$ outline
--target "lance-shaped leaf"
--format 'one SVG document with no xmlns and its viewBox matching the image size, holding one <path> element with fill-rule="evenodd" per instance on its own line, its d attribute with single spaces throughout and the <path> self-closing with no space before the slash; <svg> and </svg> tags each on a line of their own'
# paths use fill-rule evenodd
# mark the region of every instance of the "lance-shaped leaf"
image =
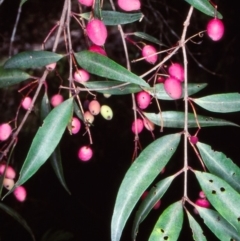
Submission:
<svg viewBox="0 0 240 241">
<path fill-rule="evenodd" d="M 240 111 L 240 94 L 238 93 L 229 93 L 225 94 L 218 94 L 207 96 L 200 98 L 196 98 L 191 100 L 196 103 L 196 104 L 209 111 L 221 113 L 225 113 L 234 112 Z"/>
<path fill-rule="evenodd" d="M 2 67 L 0 67 L 0 88 L 10 86 L 21 82 L 31 77 L 28 73 L 22 71 L 17 69 L 5 69 Z"/>
<path fill-rule="evenodd" d="M 102 12 L 101 10 L 102 16 L 102 21 L 103 21 L 105 25 L 110 26 L 121 25 L 131 23 L 140 20 L 143 16 L 143 14 L 141 13 L 126 13 L 114 11 L 109 11 L 103 10 Z M 88 13 L 84 13 L 80 14 L 81 17 L 87 20 L 89 20 L 92 13 L 90 12 L 86 12 Z"/>
<path fill-rule="evenodd" d="M 183 209 L 182 202 L 181 200 L 171 205 L 166 209 L 164 211 L 161 215 L 156 224 L 149 238 L 149 241 L 174 241 L 178 240 L 179 235 L 182 228 L 183 222 Z"/>
<path fill-rule="evenodd" d="M 20 176 L 18 180 L 15 185 L 15 187 L 21 185 L 26 182 L 29 178 L 37 172 L 39 168 L 43 165 L 53 152 L 59 142 L 61 138 L 72 115 L 72 111 L 73 99 L 71 98 L 62 103 L 58 106 L 54 108 L 44 120 L 43 124 L 38 130 L 34 138 L 26 158 L 20 172 Z"/>
<path fill-rule="evenodd" d="M 85 122 L 83 115 L 75 99 L 74 102 L 74 112 L 79 118 L 80 119 L 84 122 Z"/>
<path fill-rule="evenodd" d="M 201 227 L 188 211 L 186 211 L 188 218 L 190 226 L 192 230 L 193 235 L 193 239 L 196 241 L 207 241 L 206 237 L 204 236 L 203 231 Z"/>
<path fill-rule="evenodd" d="M 17 221 L 27 230 L 30 235 L 32 239 L 33 240 L 35 241 L 35 238 L 33 233 L 31 229 L 25 220 L 21 215 L 11 208 L 2 203 L 0 203 L 0 208 Z"/>
<path fill-rule="evenodd" d="M 203 218 L 204 222 L 208 227 L 215 235 L 219 240 L 224 241 L 228 240 L 231 241 L 240 241 L 240 238 L 239 233 L 235 230 L 233 226 L 228 223 L 219 213 L 213 210 L 206 208 L 201 207 L 196 205 L 195 207 L 197 210 L 200 216 Z"/>
<path fill-rule="evenodd" d="M 214 17 L 215 17 L 216 13 L 217 14 L 217 18 L 222 19 L 222 17 L 221 13 L 218 12 L 209 1 L 210 0 L 184 0 L 187 2 L 195 8 L 207 15 Z"/>
<path fill-rule="evenodd" d="M 143 32 L 134 32 L 130 34 L 126 34 L 129 35 L 134 35 L 138 37 L 149 41 L 150 42 L 163 46 L 167 47 L 166 45 L 160 42 L 157 38 L 153 37 L 150 35 Z"/>
<path fill-rule="evenodd" d="M 173 100 L 166 92 L 163 84 L 156 84 L 154 87 L 150 88 L 144 88 L 145 92 L 146 91 L 154 97 L 158 99 L 166 100 L 170 100 L 173 101 Z M 207 84 L 205 83 L 189 83 L 188 86 L 188 95 L 192 95 L 198 92 L 207 86 Z M 180 99 L 184 97 L 184 86 L 183 88 L 183 92 L 182 96 L 178 99 Z"/>
<path fill-rule="evenodd" d="M 53 52 L 47 51 L 24 51 L 26 52 L 22 52 L 15 55 L 5 62 L 7 63 L 4 64 L 4 68 L 18 68 L 22 69 L 29 68 L 36 68 L 45 66 L 49 64 L 54 63 L 61 59 L 64 56 Z"/>
<path fill-rule="evenodd" d="M 66 184 L 66 182 L 64 176 L 62 164 L 61 155 L 59 146 L 57 146 L 51 155 L 49 159 L 51 164 L 58 179 L 62 185 L 69 194 L 71 194 Z M 50 103 L 46 92 L 45 91 L 41 104 L 41 120 L 44 120 L 50 112 L 51 110 Z"/>
<path fill-rule="evenodd" d="M 102 19 L 102 15 L 101 6 L 100 0 L 95 0 L 94 2 L 93 15 L 95 18 Z"/>
<path fill-rule="evenodd" d="M 124 83 L 120 81 L 116 81 L 112 80 L 113 81 L 91 81 L 83 82 L 82 84 L 88 88 L 96 91 L 97 92 L 105 94 L 119 95 L 123 95 L 127 94 L 140 92 L 142 89 L 139 85 L 127 83 Z"/>
<path fill-rule="evenodd" d="M 225 154 L 221 152 L 219 152 L 212 150 L 211 146 L 208 145 L 200 142 L 197 142 L 197 146 L 203 160 L 203 161 L 210 172 L 215 175 L 221 178 L 227 182 L 236 190 L 240 193 L 240 168 L 235 164 L 234 164 L 230 158 L 227 158 Z"/>
<path fill-rule="evenodd" d="M 171 184 L 175 177 L 175 175 L 173 175 L 171 176 L 166 178 L 157 183 L 149 192 L 148 194 L 142 202 L 138 209 L 135 216 L 132 231 L 132 238 L 134 241 L 137 234 L 140 223 L 145 219 L 156 203 L 164 194 Z"/>
<path fill-rule="evenodd" d="M 161 117 L 163 120 L 163 127 L 178 128 L 183 128 L 184 126 L 184 112 L 172 111 L 166 111 L 161 113 L 157 113 L 159 114 L 143 112 L 144 115 L 151 121 L 155 124 L 159 126 L 162 124 L 161 121 Z M 201 127 L 224 126 L 233 126 L 238 127 L 240 126 L 232 122 L 221 119 L 220 119 L 198 115 L 197 118 L 199 123 Z M 190 113 L 188 115 L 188 127 L 191 128 L 198 128 L 194 114 Z"/>
<path fill-rule="evenodd" d="M 227 183 L 223 180 L 216 176 L 212 174 L 204 172 L 194 171 L 195 174 L 202 189 L 210 202 L 213 206 L 237 231 L 240 237 L 240 211 L 239 207 L 240 199 L 240 194 L 236 191 Z"/>
<path fill-rule="evenodd" d="M 111 231 L 112 241 L 119 241 L 121 234 L 126 222 L 132 211 L 134 207 L 143 193 L 161 171 L 166 165 L 176 150 L 177 146 L 179 145 L 181 134 L 171 134 L 158 139 L 153 142 L 143 150 L 137 159 L 133 163 L 128 170 L 122 182 L 118 192 L 113 213 L 111 227 Z"/>
<path fill-rule="evenodd" d="M 93 52 L 87 51 L 83 51 L 76 53 L 75 56 L 79 65 L 86 70 L 91 73 L 103 77 L 115 80 L 119 80 L 119 81 L 132 83 L 147 87 L 149 87 L 149 84 L 147 83 L 141 78 L 129 71 L 125 68 L 115 62 L 107 57 Z"/>
</svg>

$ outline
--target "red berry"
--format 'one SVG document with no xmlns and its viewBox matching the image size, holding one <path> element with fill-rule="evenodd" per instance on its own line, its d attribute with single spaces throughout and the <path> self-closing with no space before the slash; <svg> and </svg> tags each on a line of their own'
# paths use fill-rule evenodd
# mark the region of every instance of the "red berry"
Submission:
<svg viewBox="0 0 240 241">
<path fill-rule="evenodd" d="M 173 99 L 179 99 L 182 95 L 182 86 L 180 82 L 176 79 L 172 77 L 171 77 L 167 79 L 166 79 L 164 83 L 164 88 L 167 94 Z"/>
<path fill-rule="evenodd" d="M 156 53 L 157 52 L 155 48 L 153 46 L 149 45 L 145 45 L 142 50 L 142 56 L 145 57 L 145 60 L 150 63 L 153 64 L 155 64 L 158 58 L 158 55 L 154 53 Z M 151 55 L 154 54 L 156 55 Z"/>
<path fill-rule="evenodd" d="M 130 11 L 139 10 L 141 6 L 141 2 L 138 0 L 118 0 L 118 6 L 122 9 L 126 11 Z"/>
<path fill-rule="evenodd" d="M 131 128 L 133 133 L 135 134 L 139 134 L 143 129 L 143 121 L 141 119 L 137 119 L 135 120 L 134 120 L 132 124 L 132 128 Z"/>
<path fill-rule="evenodd" d="M 53 107 L 55 107 L 62 103 L 63 101 L 63 96 L 61 94 L 57 94 L 53 96 L 52 95 L 51 101 L 50 101 Z"/>
<path fill-rule="evenodd" d="M 91 158 L 93 154 L 92 149 L 88 146 L 84 146 L 80 148 L 78 152 L 78 156 L 81 161 L 89 161 Z"/>
<path fill-rule="evenodd" d="M 13 191 L 14 195 L 18 201 L 22 202 L 25 201 L 27 193 L 25 188 L 23 186 L 19 186 Z"/>
<path fill-rule="evenodd" d="M 86 70 L 82 69 L 77 69 L 79 70 L 75 71 L 74 76 L 74 80 L 78 82 L 85 82 L 89 80 L 90 76 L 88 72 Z"/>
<path fill-rule="evenodd" d="M 139 92 L 136 96 L 136 98 L 139 108 L 142 109 L 146 109 L 149 105 L 151 101 L 151 97 L 150 94 L 144 91 Z"/>
<path fill-rule="evenodd" d="M 196 136 L 190 136 L 189 141 L 190 139 L 190 141 L 194 146 L 198 141 L 198 137 Z"/>
<path fill-rule="evenodd" d="M 92 6 L 93 4 L 93 0 L 78 0 L 79 3 L 86 6 Z"/>
<path fill-rule="evenodd" d="M 197 205 L 201 207 L 208 208 L 210 207 L 210 204 L 208 200 L 206 199 L 199 199 L 194 203 Z"/>
<path fill-rule="evenodd" d="M 30 97 L 25 97 L 23 100 L 21 106 L 22 104 L 22 106 L 25 110 L 29 110 L 31 106 L 32 100 Z"/>
<path fill-rule="evenodd" d="M 164 83 L 165 82 L 165 78 L 161 76 L 158 77 L 156 82 L 159 83 Z"/>
<path fill-rule="evenodd" d="M 6 168 L 6 170 L 5 175 L 6 178 L 10 179 L 14 179 L 16 175 L 16 173 L 14 169 L 10 166 L 7 166 L 7 170 L 6 167 L 6 164 L 0 164 L 0 175 L 1 175 L 3 174 L 5 170 Z"/>
<path fill-rule="evenodd" d="M 93 45 L 89 47 L 89 51 L 97 53 L 102 55 L 107 56 L 107 55 L 104 49 L 101 47 L 97 45 Z"/>
<path fill-rule="evenodd" d="M 106 27 L 102 21 L 98 19 L 94 19 L 89 22 L 88 23 L 86 28 L 87 34 L 91 41 L 95 44 L 100 46 L 105 44 L 105 43 L 107 36 L 107 31 Z"/>
<path fill-rule="evenodd" d="M 101 107 L 98 101 L 96 100 L 92 100 L 89 104 L 88 109 L 89 107 L 89 111 L 90 111 L 92 115 L 98 115 L 100 113 L 100 109 Z"/>
<path fill-rule="evenodd" d="M 77 134 L 79 131 L 81 127 L 81 123 L 79 119 L 75 117 L 72 118 L 72 124 L 71 122 L 72 128 L 71 130 L 72 134 Z"/>
<path fill-rule="evenodd" d="M 8 139 L 12 132 L 12 128 L 11 127 L 8 123 L 3 123 L 5 124 L 1 124 L 0 127 L 0 141 L 4 141 Z"/>
<path fill-rule="evenodd" d="M 221 20 L 220 20 L 216 18 L 213 19 L 212 19 L 208 22 L 207 27 L 207 33 L 210 38 L 214 41 L 217 41 L 221 39 L 224 33 L 224 26 Z"/>
<path fill-rule="evenodd" d="M 175 63 L 174 63 L 169 67 L 168 71 L 171 77 L 173 77 L 182 82 L 184 81 L 184 70 L 181 64 Z"/>
</svg>

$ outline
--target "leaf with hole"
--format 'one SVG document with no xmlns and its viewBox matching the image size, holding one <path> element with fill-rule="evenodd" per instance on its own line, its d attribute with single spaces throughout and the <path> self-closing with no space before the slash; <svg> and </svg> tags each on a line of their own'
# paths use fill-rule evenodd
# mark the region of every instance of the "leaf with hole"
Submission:
<svg viewBox="0 0 240 241">
<path fill-rule="evenodd" d="M 152 188 L 151 189 L 148 194 L 142 202 L 139 207 L 135 215 L 132 231 L 132 239 L 135 240 L 138 230 L 140 223 L 145 219 L 156 203 L 164 194 L 167 190 L 172 182 L 176 176 L 174 175 L 171 176 L 164 179 L 159 182 Z"/>
<path fill-rule="evenodd" d="M 213 210 L 206 208 L 201 207 L 196 205 L 195 207 L 206 225 L 215 235 L 219 240 L 224 241 L 228 240 L 231 241 L 240 241 L 239 234 L 234 228 L 234 227 L 227 222 L 219 213 Z"/>
<path fill-rule="evenodd" d="M 47 51 L 26 51 L 17 54 L 8 59 L 4 65 L 4 68 L 8 69 L 9 68 L 17 68 L 21 69 L 32 68 L 36 68 L 45 66 L 49 64 L 54 63 L 60 60 L 63 56 L 64 55 L 57 54 L 53 52 Z"/>
<path fill-rule="evenodd" d="M 196 103 L 196 104 L 209 111 L 221 113 L 225 113 L 234 112 L 240 111 L 240 94 L 238 93 L 228 93 L 226 94 L 218 94 L 207 96 L 200 98 L 191 98 L 192 101 Z"/>
<path fill-rule="evenodd" d="M 118 192 L 115 204 L 112 218 L 111 229 L 111 233 L 112 241 L 119 241 L 124 227 L 126 222 L 130 215 L 134 207 L 143 193 L 153 181 L 156 177 L 166 165 L 176 150 L 179 144 L 180 140 L 181 134 L 171 134 L 160 138 L 154 141 L 149 145 L 141 152 L 139 156 L 132 164 L 128 170 L 122 182 Z"/>
<path fill-rule="evenodd" d="M 195 8 L 207 15 L 214 17 L 216 16 L 217 13 L 217 18 L 222 19 L 222 17 L 221 13 L 218 12 L 209 1 L 210 0 L 184 0 L 187 2 Z"/>
<path fill-rule="evenodd" d="M 216 176 L 212 174 L 204 172 L 197 171 L 193 171 L 201 187 L 207 198 L 216 210 L 236 229 L 240 236 L 240 211 L 239 207 L 240 199 L 240 194 L 231 187 L 228 183 Z"/>
<path fill-rule="evenodd" d="M 227 182 L 236 190 L 240 193 L 240 168 L 235 164 L 234 164 L 230 158 L 227 158 L 225 154 L 221 152 L 219 152 L 212 150 L 211 146 L 208 145 L 200 142 L 197 142 L 197 147 L 201 155 L 203 161 L 206 166 L 211 173 L 221 178 Z"/>
<path fill-rule="evenodd" d="M 184 112 L 172 111 L 165 111 L 157 114 L 153 113 L 142 112 L 150 121 L 159 126 L 161 126 L 161 118 L 163 121 L 163 127 L 176 128 L 183 128 L 184 126 Z M 224 126 L 233 126 L 238 127 L 240 126 L 232 122 L 221 119 L 220 119 L 198 115 L 197 118 L 199 123 L 201 127 Z M 188 116 L 188 128 L 198 128 L 195 117 L 193 113 L 189 113 Z"/>
<path fill-rule="evenodd" d="M 183 211 L 182 200 L 172 204 L 166 209 L 164 211 L 159 218 L 156 224 L 155 225 L 153 230 L 149 238 L 149 241 L 174 241 L 178 240 L 179 235 L 182 228 L 183 222 Z"/>
</svg>

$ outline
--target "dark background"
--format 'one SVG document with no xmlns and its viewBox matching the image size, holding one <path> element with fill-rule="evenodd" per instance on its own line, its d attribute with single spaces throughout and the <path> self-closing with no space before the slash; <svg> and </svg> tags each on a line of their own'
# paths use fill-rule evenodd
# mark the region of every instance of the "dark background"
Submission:
<svg viewBox="0 0 240 241">
<path fill-rule="evenodd" d="M 28 192 L 27 200 L 23 203 L 18 203 L 12 195 L 8 197 L 3 201 L 22 215 L 32 229 L 38 241 L 49 229 L 53 232 L 59 230 L 74 234 L 73 240 L 110 240 L 110 224 L 115 200 L 120 183 L 131 163 L 134 147 L 134 137 L 130 129 L 133 118 L 131 96 L 113 96 L 108 99 L 99 94 L 97 98 L 101 104 L 107 104 L 111 106 L 115 114 L 111 121 L 104 120 L 101 116 L 97 116 L 92 129 L 94 155 L 90 162 L 84 163 L 80 162 L 77 157 L 78 148 L 89 143 L 88 136 L 84 135 L 84 127 L 76 136 L 71 136 L 66 132 L 60 144 L 65 177 L 71 196 L 66 192 L 59 183 L 51 166 L 48 162 L 24 185 Z M 188 43 L 189 53 L 188 57 L 190 82 L 208 82 L 208 87 L 196 96 L 202 96 L 215 93 L 240 92 L 239 76 L 239 20 L 240 12 L 236 2 L 221 0 L 215 2 L 224 18 L 225 32 L 223 39 L 218 42 L 211 41 L 207 36 L 195 39 L 196 43 Z M 142 11 L 146 17 L 141 24 L 133 24 L 124 27 L 125 31 L 131 31 L 135 29 L 146 32 L 156 37 L 168 46 L 173 46 L 178 40 L 182 30 L 182 26 L 190 5 L 182 0 L 160 1 L 142 1 Z M 33 49 L 40 49 L 42 43 L 48 33 L 60 17 L 63 1 L 29 0 L 24 4 L 14 44 L 14 54 L 21 51 Z M 239 129 L 232 127 L 217 128 L 202 128 L 199 134 L 199 138 L 201 142 L 211 145 L 213 149 L 224 153 L 236 163 L 240 164 L 239 157 Z M 9 41 L 16 17 L 19 2 L 5 0 L 0 7 L 0 62 L 4 62 L 8 55 Z M 18 173 L 25 158 L 33 137 L 40 123 L 39 116 L 39 99 L 34 110 L 22 131 L 14 154 L 12 164 Z M 152 211 L 147 219 L 141 225 L 137 240 L 147 240 L 152 229 L 159 215 L 169 204 L 178 200 L 182 197 L 183 189 L 183 180 L 181 176 L 174 181 L 169 190 L 163 197 L 160 209 Z M 0 123 L 14 118 L 18 106 L 23 96 L 16 91 L 28 83 L 0 90 Z M 29 234 L 12 218 L 0 210 L 0 240 L 6 241 L 13 240 L 31 240 Z M 109 36 L 106 45 L 106 50 L 109 57 L 124 65 L 125 63 L 120 38 L 115 28 L 108 28 Z M 204 29 L 211 18 L 195 10 L 188 31 L 188 36 Z M 174 173 L 182 167 L 183 160 L 182 145 L 180 145 L 167 167 L 165 172 L 158 179 Z M 79 51 L 87 47 L 78 25 L 72 20 L 74 50 Z M 198 114 L 209 115 L 229 120 L 239 124 L 239 113 L 221 114 L 212 114 L 197 107 Z M 194 201 L 197 197 L 200 189 L 193 176 L 189 175 L 189 197 Z M 49 96 L 58 92 L 59 79 L 53 72 L 48 78 Z M 161 101 L 162 110 L 179 110 L 183 108 L 182 101 Z M 185 216 L 184 227 L 179 240 L 192 240 L 190 227 Z M 145 130 L 140 135 L 140 141 L 143 148 L 147 146 L 153 139 L 149 131 Z M 144 62 L 132 65 L 133 70 L 136 74 L 141 74 L 152 66 Z M 124 241 L 131 240 L 131 227 L 133 219 L 133 214 L 127 224 L 122 237 Z M 58 67 L 58 71 L 62 78 L 67 79 L 68 70 L 66 64 L 62 60 Z M 178 132 L 180 129 L 165 129 L 162 135 L 157 127 L 154 132 L 156 138 L 166 134 Z M 131 59 L 139 57 L 139 51 L 135 46 L 128 44 Z M 189 158 L 191 166 L 200 168 L 194 153 L 190 149 Z M 202 223 L 209 241 L 216 239 Z M 182 55 L 180 51 L 172 60 L 182 62 Z M 88 95 L 84 94 L 81 98 L 86 101 L 93 98 Z M 73 5 L 73 11 L 78 12 L 77 1 Z M 64 51 L 64 42 L 59 46 L 59 52 Z M 153 103 L 148 111 L 155 111 L 156 107 Z M 40 76 L 43 70 L 36 70 L 35 74 Z M 24 111 L 20 110 L 19 119 L 23 116 Z M 197 130 L 190 130 L 191 135 Z M 193 207 L 188 207 L 191 212 Z"/>
</svg>

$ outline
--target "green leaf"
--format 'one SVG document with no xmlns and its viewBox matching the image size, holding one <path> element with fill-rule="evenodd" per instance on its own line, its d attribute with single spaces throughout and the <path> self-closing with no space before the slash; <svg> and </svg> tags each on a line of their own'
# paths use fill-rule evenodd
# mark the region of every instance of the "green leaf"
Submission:
<svg viewBox="0 0 240 241">
<path fill-rule="evenodd" d="M 95 0 L 94 3 L 93 14 L 94 18 L 101 19 L 102 18 L 102 14 L 100 0 Z"/>
<path fill-rule="evenodd" d="M 134 241 L 137 234 L 140 223 L 145 219 L 156 203 L 164 194 L 171 184 L 175 177 L 174 175 L 171 176 L 166 178 L 157 183 L 149 192 L 145 199 L 143 200 L 136 213 L 134 220 L 132 231 L 132 238 Z"/>
<path fill-rule="evenodd" d="M 171 205 L 166 209 L 164 211 L 158 220 L 149 238 L 149 241 L 174 241 L 178 240 L 179 235 L 182 228 L 183 222 L 183 211 L 182 200 L 179 201 Z"/>
<path fill-rule="evenodd" d="M 188 211 L 186 211 L 188 217 L 189 223 L 193 233 L 193 239 L 196 241 L 207 241 L 206 237 L 204 236 L 203 231 L 201 227 Z"/>
<path fill-rule="evenodd" d="M 171 134 L 158 139 L 153 142 L 144 149 L 139 156 L 133 163 L 128 170 L 122 182 L 118 192 L 113 213 L 111 227 L 111 231 L 112 241 L 119 241 L 124 227 L 126 222 L 132 211 L 137 202 L 143 193 L 161 171 L 166 165 L 176 150 L 179 144 L 180 140 L 181 134 Z"/>
<path fill-rule="evenodd" d="M 50 113 L 51 109 L 50 103 L 47 93 L 45 92 L 42 99 L 41 104 L 41 110 L 40 114 L 42 122 L 45 118 L 46 118 L 49 113 Z"/>
<path fill-rule="evenodd" d="M 21 0 L 20 5 L 21 6 L 26 2 L 28 1 L 26 0 Z"/>
<path fill-rule="evenodd" d="M 144 88 L 145 92 L 146 91 L 154 97 L 157 97 L 155 98 L 165 100 L 169 100 L 173 101 L 173 100 L 166 92 L 163 84 L 156 84 L 154 87 L 150 88 Z M 189 84 L 188 85 L 188 94 L 191 95 L 192 95 L 198 92 L 207 86 L 207 84 L 205 83 L 191 83 Z M 183 93 L 181 97 L 179 99 L 183 98 L 184 94 L 184 87 L 183 89 Z"/>
<path fill-rule="evenodd" d="M 5 69 L 2 67 L 0 67 L 0 88 L 10 86 L 21 82 L 31 77 L 29 74 L 17 69 Z"/>
<path fill-rule="evenodd" d="M 183 128 L 184 126 L 184 112 L 172 111 L 164 111 L 166 112 L 162 112 L 163 123 L 163 127 L 178 128 Z M 233 126 L 238 127 L 240 126 L 232 122 L 221 119 L 220 119 L 198 115 L 198 121 L 201 127 L 222 126 Z M 143 112 L 144 115 L 151 121 L 155 124 L 159 126 L 161 125 L 161 117 L 160 113 L 156 114 L 155 113 L 151 113 Z M 191 128 L 198 128 L 195 118 L 194 114 L 190 113 L 188 115 L 188 127 Z"/>
<path fill-rule="evenodd" d="M 210 0 L 184 0 L 187 2 L 195 8 L 207 15 L 214 17 L 215 17 L 215 12 L 216 12 L 214 7 L 213 7 L 209 1 Z M 221 13 L 217 12 L 217 18 L 222 19 L 222 17 Z"/>
<path fill-rule="evenodd" d="M 204 172 L 194 171 L 195 174 L 201 187 L 207 198 L 216 210 L 236 229 L 240 237 L 240 211 L 239 207 L 240 199 L 240 194 L 235 191 L 230 185 L 223 180 L 216 176 L 212 174 Z"/>
<path fill-rule="evenodd" d="M 207 96 L 200 98 L 190 99 L 194 102 L 203 108 L 209 111 L 223 113 L 235 112 L 240 111 L 240 94 L 238 93 L 228 93 L 226 94 L 218 94 Z"/>
<path fill-rule="evenodd" d="M 7 206 L 2 203 L 0 203 L 0 209 L 1 209 L 6 212 L 6 213 L 12 217 L 17 221 L 27 230 L 30 235 L 32 239 L 33 240 L 35 241 L 35 238 L 33 233 L 31 229 L 28 225 L 24 218 L 23 217 L 13 209 Z"/>
<path fill-rule="evenodd" d="M 131 23 L 140 20 L 143 16 L 143 14 L 141 13 L 125 13 L 114 11 L 107 11 L 103 10 L 102 12 L 101 10 L 102 16 L 102 21 L 103 21 L 105 25 L 110 26 L 121 25 Z M 88 13 L 84 13 L 80 14 L 81 17 L 87 20 L 89 20 L 91 15 L 91 12 L 86 12 Z"/>
<path fill-rule="evenodd" d="M 215 151 L 212 150 L 211 146 L 208 145 L 200 142 L 197 142 L 197 146 L 203 160 L 203 161 L 210 172 L 215 175 L 223 179 L 227 182 L 236 190 L 240 193 L 240 169 L 237 165 L 233 163 L 231 159 L 226 157 L 224 153 Z"/>
<path fill-rule="evenodd" d="M 48 230 L 43 236 L 41 239 L 41 241 L 68 241 L 73 239 L 74 237 L 75 236 L 71 233 L 63 230 L 51 231 L 53 230 Z"/>
<path fill-rule="evenodd" d="M 97 92 L 105 94 L 120 95 L 125 95 L 127 94 L 140 92 L 142 89 L 139 85 L 133 84 L 127 84 L 120 81 L 116 81 L 112 80 L 113 81 L 91 81 L 83 82 L 82 84 L 88 88 L 90 89 L 94 89 Z M 119 86 L 118 88 L 114 88 L 117 86 Z"/>
<path fill-rule="evenodd" d="M 73 99 L 71 98 L 62 103 L 58 106 L 53 109 L 45 119 L 42 126 L 38 130 L 34 138 L 29 151 L 20 172 L 20 176 L 18 180 L 15 185 L 15 187 L 21 185 L 26 182 L 29 178 L 37 172 L 39 168 L 43 165 L 53 152 L 59 142 L 61 138 L 72 115 L 72 111 Z"/>
<path fill-rule="evenodd" d="M 133 35 L 134 35 L 141 38 L 149 41 L 150 42 L 163 46 L 167 47 L 165 44 L 161 43 L 158 39 L 153 37 L 150 35 L 143 32 L 134 32 L 130 34 Z"/>
<path fill-rule="evenodd" d="M 75 99 L 74 101 L 74 112 L 77 116 L 77 117 L 83 121 L 85 124 L 85 121 L 81 111 Z"/>
<path fill-rule="evenodd" d="M 36 68 L 45 66 L 52 63 L 56 62 L 62 58 L 64 56 L 62 55 L 47 51 L 24 51 L 26 52 L 22 52 L 15 55 L 5 62 L 7 63 L 4 64 L 4 68 L 18 68 L 22 69 L 29 68 Z"/>
<path fill-rule="evenodd" d="M 215 235 L 219 240 L 224 241 L 228 240 L 231 241 L 240 241 L 239 235 L 237 232 L 220 214 L 213 210 L 206 208 L 201 207 L 196 205 L 195 207 L 197 210 L 200 216 L 203 218 L 204 222 L 208 227 Z"/>
<path fill-rule="evenodd" d="M 79 65 L 90 73 L 95 74 L 99 76 L 104 77 L 115 80 L 123 81 L 124 82 L 128 82 L 140 85 L 147 87 L 149 87 L 149 84 L 147 83 L 142 79 L 128 70 L 107 57 L 93 52 L 87 51 L 83 51 L 76 53 L 75 56 Z"/>
</svg>

